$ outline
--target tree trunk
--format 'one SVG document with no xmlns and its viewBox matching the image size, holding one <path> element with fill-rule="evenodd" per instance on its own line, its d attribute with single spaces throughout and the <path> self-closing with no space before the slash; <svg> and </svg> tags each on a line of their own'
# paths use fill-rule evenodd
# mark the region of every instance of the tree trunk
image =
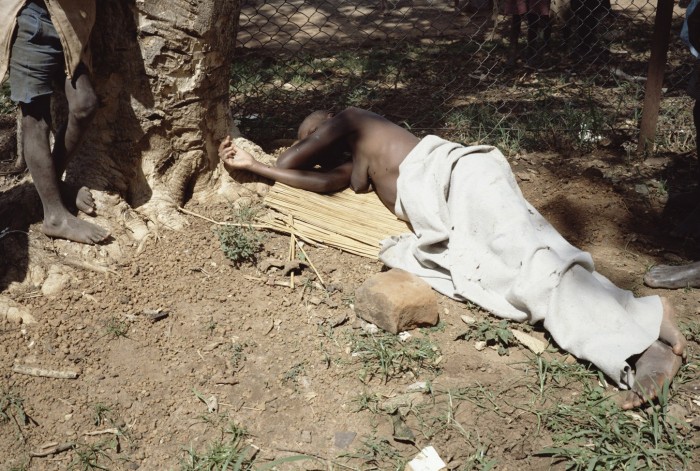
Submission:
<svg viewBox="0 0 700 471">
<path fill-rule="evenodd" d="M 27 175 L 0 193 L 0 290 L 19 282 L 39 286 L 42 277 L 31 273 L 45 272 L 58 252 L 70 258 L 97 258 L 100 265 L 119 263 L 127 246 L 134 246 L 133 240 L 144 240 L 151 230 L 161 227 L 178 230 L 186 220 L 176 209 L 191 198 L 209 201 L 222 198 L 235 203 L 263 194 L 269 186 L 250 176 L 238 175 L 232 180 L 220 164 L 217 153 L 218 143 L 235 129 L 230 118 L 228 94 L 233 53 L 240 9 L 240 0 L 97 0 L 97 19 L 91 42 L 93 61 L 92 80 L 100 100 L 100 109 L 66 172 L 66 180 L 90 187 L 97 203 L 96 223 L 111 230 L 114 240 L 98 248 L 59 240 L 45 248 L 43 240 L 27 232 L 28 225 L 41 222 L 41 203 Z M 52 101 L 56 129 L 66 116 L 65 101 L 57 92 Z M 248 145 L 248 151 L 262 155 L 259 147 Z M 239 145 L 249 144 L 241 139 Z"/>
<path fill-rule="evenodd" d="M 191 197 L 223 196 L 234 199 L 257 187 L 233 183 L 220 165 L 217 153 L 218 144 L 228 133 L 231 124 L 228 95 L 231 65 L 240 8 L 239 0 L 98 0 L 98 16 L 91 44 L 94 59 L 93 82 L 101 101 L 100 109 L 77 155 L 68 169 L 69 179 L 98 190 L 98 204 L 120 209 L 100 221 L 113 228 L 116 222 L 114 216 L 118 213 L 137 237 L 147 231 L 144 221 L 159 223 L 176 230 L 183 223 L 175 208 Z"/>
</svg>

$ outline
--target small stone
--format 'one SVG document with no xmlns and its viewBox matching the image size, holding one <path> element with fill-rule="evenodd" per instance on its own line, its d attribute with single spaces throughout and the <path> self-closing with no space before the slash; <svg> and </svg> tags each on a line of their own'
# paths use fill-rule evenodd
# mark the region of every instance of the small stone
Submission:
<svg viewBox="0 0 700 471">
<path fill-rule="evenodd" d="M 487 342 L 485 341 L 476 341 L 474 344 L 474 348 L 478 351 L 482 351 L 486 348 L 487 344 Z"/>
<path fill-rule="evenodd" d="M 636 184 L 634 188 L 636 193 L 646 196 L 649 195 L 649 189 L 647 185 L 643 184 Z"/>
<path fill-rule="evenodd" d="M 312 435 L 310 431 L 304 430 L 301 433 L 301 441 L 304 443 L 311 443 L 312 441 Z"/>
<path fill-rule="evenodd" d="M 70 276 L 66 274 L 62 273 L 50 272 L 50 273 L 42 285 L 41 290 L 43 295 L 49 298 L 53 298 L 63 294 L 70 283 Z"/>
<path fill-rule="evenodd" d="M 687 409 L 679 404 L 674 403 L 669 406 L 668 411 L 669 415 L 683 421 L 689 414 Z"/>
<path fill-rule="evenodd" d="M 310 303 L 317 306 L 321 303 L 321 299 L 320 298 L 316 296 L 313 296 L 309 298 L 309 303 Z"/>
<path fill-rule="evenodd" d="M 529 181 L 531 180 L 531 176 L 528 173 L 524 172 L 517 172 L 516 175 L 520 180 L 525 181 Z"/>
<path fill-rule="evenodd" d="M 335 432 L 334 441 L 334 446 L 339 449 L 344 449 L 348 447 L 354 440 L 357 434 L 356 432 L 345 431 Z"/>
</svg>

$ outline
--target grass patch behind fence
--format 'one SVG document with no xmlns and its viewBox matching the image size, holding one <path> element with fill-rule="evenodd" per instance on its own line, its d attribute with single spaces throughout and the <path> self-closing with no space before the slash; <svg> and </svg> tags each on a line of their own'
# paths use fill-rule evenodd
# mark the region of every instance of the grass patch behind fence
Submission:
<svg viewBox="0 0 700 471">
<path fill-rule="evenodd" d="M 611 68 L 591 64 L 584 70 L 564 65 L 534 74 L 504 70 L 500 58 L 507 52 L 503 41 L 479 43 L 468 38 L 446 39 L 423 42 L 405 41 L 396 43 L 285 54 L 268 54 L 264 51 L 249 51 L 234 60 L 231 85 L 232 103 L 244 135 L 254 141 L 264 143 L 275 137 L 291 137 L 304 116 L 314 109 L 340 110 L 350 105 L 376 111 L 420 136 L 433 133 L 458 142 L 492 144 L 509 154 L 538 151 L 589 152 L 604 143 L 623 152 L 623 144 L 637 141 L 644 90 L 643 83 L 615 76 Z M 693 103 L 684 96 L 664 95 L 659 117 L 656 145 L 658 151 L 685 152 L 694 147 L 694 128 L 690 111 Z"/>
</svg>

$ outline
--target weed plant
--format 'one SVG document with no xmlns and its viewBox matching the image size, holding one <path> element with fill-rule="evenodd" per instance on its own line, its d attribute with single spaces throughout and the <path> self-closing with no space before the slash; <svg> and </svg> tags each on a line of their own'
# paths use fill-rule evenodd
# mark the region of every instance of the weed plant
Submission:
<svg viewBox="0 0 700 471">
<path fill-rule="evenodd" d="M 241 426 L 234 424 L 229 424 L 224 432 L 225 438 L 211 444 L 205 452 L 200 453 L 196 451 L 191 447 L 186 450 L 187 455 L 185 459 L 181 464 L 181 471 L 238 470 L 251 470 L 252 468 L 251 451 L 250 446 L 244 444 L 244 440 L 248 435 L 247 431 Z"/>
<path fill-rule="evenodd" d="M 264 237 L 252 225 L 261 209 L 259 205 L 242 205 L 236 210 L 234 225 L 224 226 L 216 230 L 218 236 L 220 241 L 221 248 L 225 255 L 235 266 L 239 266 L 245 262 L 254 263 L 256 256 L 263 248 Z"/>
<path fill-rule="evenodd" d="M 96 403 L 92 405 L 94 417 L 94 422 L 95 426 L 100 426 L 106 423 L 107 421 L 112 422 L 111 417 L 111 408 L 101 403 Z"/>
<path fill-rule="evenodd" d="M 129 325 L 124 321 L 120 319 L 116 316 L 112 316 L 107 322 L 105 326 L 105 332 L 104 336 L 110 336 L 114 338 L 126 337 L 129 329 Z"/>
<path fill-rule="evenodd" d="M 4 390 L 0 390 L 0 424 L 8 422 L 13 422 L 17 428 L 18 438 L 24 441 L 24 437 L 22 433 L 22 427 L 28 424 L 30 420 L 24 409 L 24 401 L 19 395 L 12 391 L 3 389 Z"/>
<path fill-rule="evenodd" d="M 306 455 L 294 455 L 261 464 L 255 464 L 257 447 L 244 443 L 249 435 L 245 428 L 230 422 L 223 432 L 223 438 L 210 444 L 204 452 L 198 452 L 191 446 L 185 450 L 186 456 L 180 466 L 180 471 L 263 471 L 275 469 L 288 469 L 278 467 L 291 462 L 314 459 Z"/>
<path fill-rule="evenodd" d="M 664 387 L 657 404 L 634 413 L 622 411 L 609 397 L 601 386 L 584 383 L 584 390 L 572 404 L 558 403 L 543 414 L 543 426 L 552 433 L 553 445 L 538 452 L 539 456 L 550 456 L 563 463 L 566 470 L 624 469 L 629 470 L 645 469 L 664 470 L 687 469 L 691 462 L 694 445 L 684 437 L 689 426 L 668 413 L 668 384 Z"/>
<path fill-rule="evenodd" d="M 409 372 L 416 377 L 424 370 L 435 372 L 439 370 L 436 361 L 440 355 L 438 348 L 425 335 L 417 339 L 414 335 L 406 341 L 402 341 L 395 335 L 384 332 L 373 334 L 363 332 L 351 334 L 351 349 L 353 357 L 357 357 L 362 364 L 360 379 L 364 382 L 368 382 L 379 376 L 385 384 L 391 379 L 400 377 Z"/>
<path fill-rule="evenodd" d="M 501 320 L 496 324 L 488 319 L 484 319 L 469 325 L 469 330 L 457 337 L 458 339 L 484 341 L 490 346 L 496 346 L 499 355 L 503 356 L 508 354 L 508 348 L 517 344 L 510 330 L 508 320 Z"/>
<path fill-rule="evenodd" d="M 74 456 L 67 468 L 69 470 L 87 471 L 102 470 L 108 470 L 113 469 L 107 465 L 113 460 L 107 452 L 111 449 L 116 450 L 117 446 L 116 440 L 108 440 L 93 444 L 81 444 L 75 447 L 73 452 Z"/>
<path fill-rule="evenodd" d="M 377 437 L 375 433 L 363 439 L 361 447 L 355 452 L 342 455 L 342 457 L 361 461 L 365 466 L 361 469 L 369 469 L 386 470 L 403 471 L 410 458 L 404 457 L 392 444 L 387 438 Z"/>
</svg>

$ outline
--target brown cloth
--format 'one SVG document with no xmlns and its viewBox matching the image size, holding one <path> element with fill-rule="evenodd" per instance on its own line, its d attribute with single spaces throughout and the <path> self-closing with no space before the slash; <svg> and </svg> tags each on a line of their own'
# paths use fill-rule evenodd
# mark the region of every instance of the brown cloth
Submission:
<svg viewBox="0 0 700 471">
<path fill-rule="evenodd" d="M 95 20 L 96 10 L 95 0 L 44 0 L 55 28 L 61 40 L 65 58 L 65 71 L 68 77 L 72 77 L 78 66 L 82 61 L 90 70 L 92 63 L 89 48 L 89 40 Z M 16 23 L 16 18 L 27 0 L 0 0 L 0 82 L 5 78 L 9 63 L 10 54 Z"/>
</svg>

